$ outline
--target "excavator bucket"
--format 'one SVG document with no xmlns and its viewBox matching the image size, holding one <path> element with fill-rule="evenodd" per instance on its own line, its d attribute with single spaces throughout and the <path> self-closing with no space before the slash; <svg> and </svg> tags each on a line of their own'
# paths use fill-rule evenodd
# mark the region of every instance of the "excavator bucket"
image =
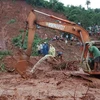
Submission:
<svg viewBox="0 0 100 100">
<path fill-rule="evenodd" d="M 29 65 L 30 67 L 30 64 L 28 60 L 27 61 L 27 57 L 24 53 L 23 55 L 23 51 L 19 49 L 18 50 L 17 55 L 12 56 L 12 55 L 8 57 L 5 58 L 4 62 L 6 62 L 5 65 L 7 66 L 6 69 L 8 72 L 12 72 L 15 71 L 19 73 L 23 78 L 27 78 L 27 76 L 26 72 L 28 68 Z"/>
<path fill-rule="evenodd" d="M 32 48 L 32 44 L 34 40 L 34 38 L 36 27 L 35 23 L 36 21 L 36 17 L 34 13 L 34 10 L 32 10 L 29 14 L 27 19 L 27 23 L 26 27 L 28 30 L 28 41 L 27 48 L 26 52 L 22 51 L 21 50 L 21 53 L 19 49 L 19 59 L 16 64 L 15 66 L 15 70 L 24 78 L 27 78 L 28 77 L 27 73 L 26 73 L 28 68 L 30 65 L 29 59 L 31 55 Z M 25 57 L 24 55 L 25 53 Z"/>
<path fill-rule="evenodd" d="M 27 78 L 28 76 L 26 73 L 26 71 L 28 67 L 28 62 L 25 60 L 20 60 L 20 62 L 19 60 L 15 66 L 15 70 L 24 78 Z"/>
</svg>

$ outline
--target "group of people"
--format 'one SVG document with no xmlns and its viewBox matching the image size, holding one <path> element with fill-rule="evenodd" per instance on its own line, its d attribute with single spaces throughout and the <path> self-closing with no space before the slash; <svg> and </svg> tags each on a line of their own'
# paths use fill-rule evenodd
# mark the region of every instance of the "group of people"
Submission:
<svg viewBox="0 0 100 100">
<path fill-rule="evenodd" d="M 91 43 L 87 43 L 86 45 L 88 48 L 89 52 L 93 54 L 93 56 L 91 62 L 93 62 L 93 71 L 97 71 L 100 66 L 100 50 L 95 46 L 91 45 Z M 37 45 L 38 54 L 40 54 L 44 56 L 47 55 L 52 55 L 52 57 L 55 57 L 56 56 L 56 52 L 55 47 L 51 44 L 49 44 L 46 42 L 42 43 L 39 43 L 41 44 Z M 58 40 L 61 38 L 55 35 L 53 39 L 54 42 L 54 40 Z M 68 42 L 67 40 L 66 43 Z M 62 55 L 61 53 L 60 55 Z M 46 37 L 47 37 L 47 36 L 46 35 Z M 62 38 L 63 38 L 63 37 L 62 36 Z M 59 57 L 59 54 L 58 55 Z"/>
<path fill-rule="evenodd" d="M 51 44 L 46 43 L 48 42 L 43 42 L 45 43 L 42 43 L 38 45 L 37 46 L 38 54 L 40 54 L 44 56 L 48 54 L 53 55 L 51 56 L 55 57 L 55 53 L 56 53 L 55 47 Z"/>
<path fill-rule="evenodd" d="M 95 25 L 88 27 L 88 31 L 90 36 L 91 36 L 95 35 L 96 37 L 96 35 L 99 36 L 100 36 L 100 26 L 98 25 Z"/>
<path fill-rule="evenodd" d="M 66 34 L 62 33 L 61 36 L 59 36 L 55 35 L 51 40 L 52 41 L 58 41 L 59 40 L 65 42 L 66 46 L 68 42 L 68 41 L 72 41 L 76 40 L 74 41 L 78 40 L 72 36 L 74 35 L 68 34 Z M 64 37 L 64 35 L 65 35 L 65 36 Z"/>
<path fill-rule="evenodd" d="M 60 36 L 55 35 L 52 39 L 52 41 L 59 40 L 60 40 L 64 41 L 64 39 L 62 35 Z"/>
</svg>

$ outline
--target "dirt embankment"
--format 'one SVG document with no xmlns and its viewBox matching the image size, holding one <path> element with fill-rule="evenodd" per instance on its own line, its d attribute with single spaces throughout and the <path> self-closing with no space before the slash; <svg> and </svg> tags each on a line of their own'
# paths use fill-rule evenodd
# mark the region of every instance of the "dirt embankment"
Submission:
<svg viewBox="0 0 100 100">
<path fill-rule="evenodd" d="M 1 23 L 0 26 L 0 31 L 1 29 L 0 34 L 1 34 L 0 37 L 0 47 L 4 48 L 2 49 L 7 49 L 12 51 L 13 49 L 13 53 L 15 51 L 17 51 L 15 47 L 12 44 L 12 38 L 16 36 L 21 33 L 19 31 L 25 28 L 25 22 L 27 18 L 27 16 L 29 12 L 32 8 L 30 5 L 26 4 L 26 2 L 22 1 L 11 2 L 13 1 L 11 0 L 7 1 L 0 1 L 1 10 L 0 23 Z M 73 59 L 73 56 L 70 55 L 76 54 L 76 56 L 74 56 L 74 57 L 76 61 L 79 54 L 79 51 L 77 54 L 77 50 L 79 50 L 79 47 L 75 48 L 73 47 L 77 44 L 73 45 L 65 45 L 64 41 L 56 41 L 52 42 L 52 43 L 56 49 L 56 51 L 60 51 L 64 52 L 64 56 L 68 58 L 68 60 Z M 44 34 L 47 34 L 48 38 L 53 38 L 55 34 L 60 36 L 59 32 L 60 34 L 61 32 L 47 28 L 45 28 L 41 27 L 41 28 L 36 30 L 36 34 L 37 34 L 42 38 L 44 38 Z M 42 11 L 48 14 L 57 16 L 58 17 L 65 19 L 64 15 L 57 13 L 54 12 L 48 9 L 40 8 L 33 8 L 40 11 Z M 54 18 L 53 20 L 50 18 L 46 16 L 38 14 L 39 13 L 36 13 L 37 17 L 38 20 L 47 21 L 54 21 Z"/>
<path fill-rule="evenodd" d="M 21 1 L 19 0 L 15 2 L 12 2 L 12 0 L 7 1 L 7 0 L 3 1 L 0 1 L 0 9 L 1 7 L 0 13 L 1 17 L 0 15 L 0 31 L 1 29 L 0 34 L 0 47 L 2 47 L 6 49 L 11 49 L 11 39 L 19 34 L 19 31 L 25 28 L 25 24 L 26 26 L 25 22 L 27 18 L 27 16 L 31 9 L 34 9 L 45 12 L 46 13 L 60 17 L 64 18 L 64 16 L 60 14 L 55 13 L 50 10 L 42 8 L 36 8 L 36 7 L 34 8 L 31 6 L 27 4 L 26 3 L 25 1 Z M 47 29 L 41 28 L 41 29 L 36 31 L 37 34 L 39 34 L 39 36 L 43 38 L 45 33 L 49 34 L 48 35 L 48 37 L 50 37 L 54 34 L 53 32 L 55 31 L 50 32 L 49 30 L 51 29 Z M 37 19 L 41 19 L 43 22 L 43 20 L 46 21 L 46 20 L 50 21 L 51 19 L 47 17 L 47 18 L 44 16 L 36 13 L 37 17 Z M 2 41 L 5 40 L 5 42 Z"/>
<path fill-rule="evenodd" d="M 100 100 L 100 89 L 99 91 L 100 86 L 95 84 L 95 86 L 89 85 L 90 83 L 82 78 L 78 78 L 73 76 L 72 73 L 75 73 L 72 71 L 68 71 L 67 69 L 61 70 L 63 69 L 59 70 L 53 69 L 52 66 L 45 62 L 43 62 L 37 69 L 34 75 L 31 75 L 28 80 L 23 79 L 19 74 L 15 72 L 13 73 L 4 72 L 0 72 L 0 100 Z M 25 23 L 27 16 L 27 15 L 32 7 L 24 2 L 25 1 L 16 0 L 16 2 L 12 2 L 11 0 L 6 1 L 8 0 L 3 1 L 4 0 L 0 1 L 0 9 L 1 7 L 0 14 L 1 14 L 0 19 L 0 46 L 4 48 L 9 50 L 9 49 L 13 51 L 16 50 L 14 47 L 12 49 L 12 41 L 11 43 L 12 38 L 19 34 L 19 30 L 23 29 L 25 27 Z M 81 48 L 78 46 L 76 46 L 76 42 L 72 44 L 71 46 L 69 42 L 66 46 L 64 42 L 65 41 L 54 41 L 51 43 L 55 46 L 56 50 L 61 51 L 63 52 L 65 60 L 68 61 L 74 60 L 73 61 L 78 60 L 76 61 L 80 60 L 81 56 L 80 54 L 81 54 L 79 50 Z M 39 34 L 40 37 L 44 37 L 45 32 L 47 34 L 49 38 L 52 38 L 54 35 L 55 34 L 59 35 L 59 32 L 46 28 L 39 28 L 41 29 L 37 29 L 36 33 Z M 36 9 L 52 15 L 59 16 L 57 17 L 65 18 L 63 15 L 52 12 L 51 10 L 39 8 L 34 8 Z M 42 57 L 33 57 L 32 56 L 31 61 L 33 64 L 33 65 Z M 46 20 L 51 21 L 51 19 L 47 18 L 46 18 L 43 16 L 38 15 L 38 19 Z M 13 64 L 13 60 L 11 63 L 8 56 L 8 59 L 5 59 L 5 62 L 9 62 L 7 66 L 11 66 Z M 98 84 L 100 83 L 98 80 Z"/>
</svg>

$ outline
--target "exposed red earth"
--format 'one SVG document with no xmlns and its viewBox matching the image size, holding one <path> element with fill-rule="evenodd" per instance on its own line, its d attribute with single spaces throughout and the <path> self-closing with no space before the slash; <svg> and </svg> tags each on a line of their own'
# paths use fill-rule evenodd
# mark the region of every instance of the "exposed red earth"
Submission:
<svg viewBox="0 0 100 100">
<path fill-rule="evenodd" d="M 62 51 L 67 64 L 67 66 L 69 62 L 69 66 L 68 66 L 64 69 L 57 70 L 53 68 L 50 64 L 45 61 L 38 66 L 35 73 L 30 75 L 30 76 L 27 80 L 22 78 L 17 72 L 0 72 L 0 100 L 100 100 L 100 82 L 97 78 L 93 78 L 91 82 L 85 78 L 79 75 L 78 74 L 78 73 L 83 74 L 85 74 L 80 67 L 81 67 L 81 65 L 78 61 L 82 58 L 81 57 L 80 47 L 76 45 L 76 42 L 72 42 L 71 46 L 69 41 L 67 45 L 65 45 L 64 41 L 55 41 L 52 43 L 56 50 Z M 0 14 L 0 49 L 11 50 L 16 57 L 17 49 L 13 46 L 11 41 L 13 37 L 17 36 L 19 34 L 19 30 L 24 28 L 25 26 L 25 21 L 27 17 L 27 15 L 32 7 L 24 2 L 19 0 L 14 3 L 10 0 L 6 1 L 0 1 L 0 9 L 1 7 Z M 52 38 L 55 34 L 59 35 L 59 31 L 57 31 L 50 29 L 46 28 L 36 29 L 36 34 L 37 34 L 42 38 L 43 38 L 45 33 L 47 34 L 49 38 Z M 52 10 L 40 8 L 34 8 L 36 9 L 44 12 L 50 14 L 63 18 L 65 18 L 64 15 L 59 14 L 51 11 Z M 6 67 L 12 67 L 15 61 L 10 57 L 8 56 L 3 59 L 4 64 L 5 62 Z M 33 65 L 37 63 L 41 58 L 41 56 L 39 57 L 31 57 L 30 60 Z M 6 23 L 11 19 L 16 19 L 17 22 L 9 25 Z M 45 16 L 39 16 L 38 14 L 38 19 L 44 20 L 47 19 L 50 21 L 52 20 L 48 18 L 45 18 Z M 33 66 L 32 66 L 28 69 L 31 70 Z M 92 77 L 87 76 L 90 78 Z"/>
</svg>

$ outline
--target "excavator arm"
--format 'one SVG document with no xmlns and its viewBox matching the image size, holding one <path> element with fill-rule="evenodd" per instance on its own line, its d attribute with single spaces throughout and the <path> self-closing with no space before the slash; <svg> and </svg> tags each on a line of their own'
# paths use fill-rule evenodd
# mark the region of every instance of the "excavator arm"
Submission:
<svg viewBox="0 0 100 100">
<path fill-rule="evenodd" d="M 88 32 L 81 27 L 76 24 L 70 24 L 72 23 L 68 24 L 70 23 L 62 24 L 55 23 L 47 22 L 38 21 L 37 23 L 38 25 L 50 28 L 55 29 L 60 31 L 67 32 L 74 35 L 83 43 L 87 42 L 88 40 L 89 42 L 89 37 Z"/>
<path fill-rule="evenodd" d="M 28 31 L 28 44 L 27 55 L 30 56 L 31 54 L 32 44 L 34 40 L 34 36 L 36 28 L 36 24 L 41 26 L 46 27 L 57 30 L 64 32 L 67 32 L 76 36 L 83 44 L 84 45 L 85 43 L 90 41 L 89 35 L 87 31 L 83 28 L 75 23 L 67 20 L 62 19 L 52 15 L 49 15 L 45 13 L 35 10 L 34 11 L 32 10 L 29 14 L 28 18 L 27 19 L 29 33 Z M 36 17 L 35 12 L 37 12 L 45 15 L 51 18 L 61 21 L 61 23 L 55 23 L 51 22 L 43 21 L 36 20 Z M 86 57 L 87 50 L 84 50 L 84 52 L 83 56 Z"/>
<path fill-rule="evenodd" d="M 83 57 L 86 58 L 88 50 L 85 48 L 85 43 L 90 41 L 88 32 L 83 28 L 75 23 L 68 20 L 65 20 L 52 15 L 49 15 L 45 13 L 35 10 L 31 10 L 28 16 L 27 20 L 27 24 L 26 26 L 28 30 L 28 46 L 26 52 L 26 58 L 24 58 L 17 63 L 15 69 L 16 67 L 16 69 L 21 76 L 25 78 L 26 77 L 25 73 L 27 68 L 29 59 L 31 55 L 32 48 L 32 44 L 34 40 L 34 37 L 36 29 L 36 25 L 40 25 L 41 26 L 46 27 L 57 30 L 64 32 L 67 32 L 76 36 L 83 44 Z M 37 12 L 45 15 L 51 18 L 61 21 L 61 23 L 53 23 L 55 22 L 51 23 L 53 22 L 41 21 L 37 20 L 35 12 Z"/>
</svg>

